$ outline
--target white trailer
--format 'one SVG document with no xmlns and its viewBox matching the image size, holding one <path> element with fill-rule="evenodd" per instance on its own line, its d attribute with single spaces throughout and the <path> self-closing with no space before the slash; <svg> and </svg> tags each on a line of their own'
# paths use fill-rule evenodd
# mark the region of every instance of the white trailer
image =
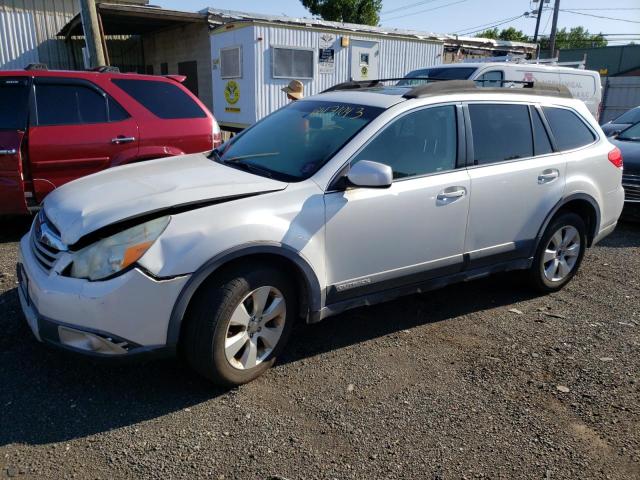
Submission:
<svg viewBox="0 0 640 480">
<path fill-rule="evenodd" d="M 209 9 L 210 23 L 214 28 L 211 33 L 211 50 L 213 61 L 213 112 L 220 125 L 227 130 L 241 130 L 286 104 L 288 100 L 281 90 L 293 79 L 303 82 L 305 97 L 317 93 L 344 81 L 384 78 L 400 78 L 413 69 L 442 63 L 443 43 L 435 34 L 308 19 L 267 16 Z"/>
</svg>

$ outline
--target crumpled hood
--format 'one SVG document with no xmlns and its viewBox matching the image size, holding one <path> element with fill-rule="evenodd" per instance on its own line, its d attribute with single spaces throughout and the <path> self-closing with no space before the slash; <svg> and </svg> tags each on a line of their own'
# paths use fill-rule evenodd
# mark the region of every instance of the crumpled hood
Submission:
<svg viewBox="0 0 640 480">
<path fill-rule="evenodd" d="M 44 209 L 48 218 L 58 229 L 65 244 L 72 245 L 85 235 L 113 223 L 175 207 L 284 189 L 288 184 L 222 165 L 208 158 L 203 154 L 194 154 L 144 162 L 111 169 L 76 180 L 53 191 L 44 201 Z"/>
</svg>

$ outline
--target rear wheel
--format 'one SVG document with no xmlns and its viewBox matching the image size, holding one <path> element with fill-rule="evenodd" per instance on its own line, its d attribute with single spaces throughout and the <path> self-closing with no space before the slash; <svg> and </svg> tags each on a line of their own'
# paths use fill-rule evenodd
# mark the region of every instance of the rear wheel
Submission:
<svg viewBox="0 0 640 480">
<path fill-rule="evenodd" d="M 566 212 L 554 218 L 547 228 L 538 247 L 533 264 L 529 272 L 530 281 L 535 288 L 545 293 L 559 290 L 567 284 L 577 272 L 585 252 L 586 244 L 586 229 L 585 224 L 581 217 L 574 213 Z"/>
<path fill-rule="evenodd" d="M 256 378 L 272 365 L 288 339 L 297 310 L 295 292 L 287 278 L 278 270 L 268 267 L 232 270 L 221 279 L 212 279 L 200 290 L 188 317 L 183 348 L 190 365 L 204 376 L 217 383 L 230 386 L 245 383 Z"/>
</svg>

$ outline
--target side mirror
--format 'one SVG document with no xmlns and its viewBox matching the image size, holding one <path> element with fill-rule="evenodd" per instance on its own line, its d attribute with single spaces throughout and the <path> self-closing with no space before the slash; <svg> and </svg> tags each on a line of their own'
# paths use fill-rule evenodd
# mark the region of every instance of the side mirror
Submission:
<svg viewBox="0 0 640 480">
<path fill-rule="evenodd" d="M 347 179 L 350 184 L 355 186 L 369 188 L 386 188 L 390 187 L 393 181 L 393 173 L 391 167 L 377 162 L 365 160 L 361 160 L 354 164 L 347 175 Z"/>
</svg>

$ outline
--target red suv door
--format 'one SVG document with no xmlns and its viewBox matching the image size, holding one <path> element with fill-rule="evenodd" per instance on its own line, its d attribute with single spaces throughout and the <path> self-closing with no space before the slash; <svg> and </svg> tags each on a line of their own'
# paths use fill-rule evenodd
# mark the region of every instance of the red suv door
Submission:
<svg viewBox="0 0 640 480">
<path fill-rule="evenodd" d="M 40 202 L 52 190 L 71 180 L 126 162 L 138 154 L 138 127 L 127 111 L 105 92 L 90 81 L 55 77 L 36 77 L 34 81 L 35 87 L 34 111 L 32 115 L 28 146 L 31 173 L 36 201 Z"/>
<path fill-rule="evenodd" d="M 0 214 L 23 214 L 27 212 L 27 207 L 24 194 L 24 177 L 22 161 L 22 145 L 27 125 L 28 106 L 30 78 L 26 77 L 0 77 Z"/>
</svg>

